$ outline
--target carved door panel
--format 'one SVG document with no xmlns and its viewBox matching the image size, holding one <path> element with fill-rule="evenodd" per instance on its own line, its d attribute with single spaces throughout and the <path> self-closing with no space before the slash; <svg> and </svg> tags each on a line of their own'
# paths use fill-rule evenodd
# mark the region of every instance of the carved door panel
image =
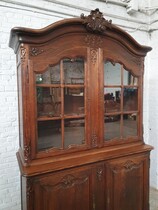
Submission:
<svg viewBox="0 0 158 210">
<path fill-rule="evenodd" d="M 142 156 L 134 157 L 129 157 L 115 160 L 109 161 L 106 166 L 107 178 L 106 183 L 107 187 L 106 208 L 108 210 L 147 210 L 149 209 L 148 198 L 148 167 L 149 169 L 148 162 L 148 157 Z"/>
<path fill-rule="evenodd" d="M 64 173 L 62 172 L 48 175 L 41 178 L 36 178 L 33 185 L 34 185 L 34 203 L 34 210 L 73 210 L 71 209 L 80 210 L 90 210 L 91 208 L 90 203 L 91 197 L 90 192 L 93 190 L 91 189 L 92 183 L 91 169 L 86 169 L 84 170 L 76 170 L 78 171 L 69 170 Z"/>
</svg>

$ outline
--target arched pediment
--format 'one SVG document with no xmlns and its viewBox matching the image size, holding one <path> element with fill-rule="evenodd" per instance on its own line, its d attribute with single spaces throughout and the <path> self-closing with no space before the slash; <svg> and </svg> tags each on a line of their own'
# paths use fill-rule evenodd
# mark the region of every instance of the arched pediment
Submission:
<svg viewBox="0 0 158 210">
<path fill-rule="evenodd" d="M 52 24 L 44 28 L 40 29 L 33 29 L 20 27 L 16 27 L 11 30 L 11 32 L 9 46 L 14 49 L 15 54 L 16 53 L 18 48 L 21 43 L 32 44 L 30 45 L 37 44 L 43 44 L 49 42 L 49 41 L 58 37 L 64 36 L 66 34 L 87 33 L 99 34 L 106 39 L 106 37 L 108 37 L 115 41 L 119 42 L 120 43 L 133 53 L 137 55 L 143 56 L 147 55 L 145 54 L 153 48 L 150 47 L 141 45 L 137 42 L 126 32 L 115 25 L 114 24 L 113 25 L 111 20 L 109 21 L 104 18 L 102 13 L 98 10 L 100 9 L 96 9 L 91 11 L 90 15 L 86 16 L 82 14 L 80 18 L 77 18 L 65 19 Z"/>
</svg>

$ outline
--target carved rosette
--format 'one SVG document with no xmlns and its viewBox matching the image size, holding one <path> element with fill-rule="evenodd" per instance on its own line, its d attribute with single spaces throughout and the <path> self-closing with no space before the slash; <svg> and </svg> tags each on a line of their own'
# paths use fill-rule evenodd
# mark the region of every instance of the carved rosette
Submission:
<svg viewBox="0 0 158 210">
<path fill-rule="evenodd" d="M 102 13 L 100 12 L 98 8 L 96 9 L 91 11 L 90 15 L 86 16 L 83 14 L 81 14 L 81 19 L 83 19 L 83 23 L 86 27 L 87 30 L 92 32 L 99 33 L 104 33 L 107 29 L 111 29 L 111 25 L 112 21 L 110 19 L 109 21 L 104 18 Z"/>
<path fill-rule="evenodd" d="M 24 147 L 24 159 L 26 163 L 28 163 L 30 159 L 30 153 L 31 149 L 30 144 L 28 145 L 25 144 Z"/>
<path fill-rule="evenodd" d="M 40 49 L 36 47 L 32 47 L 30 50 L 30 56 L 36 56 L 44 52 L 44 50 L 42 49 Z"/>
</svg>

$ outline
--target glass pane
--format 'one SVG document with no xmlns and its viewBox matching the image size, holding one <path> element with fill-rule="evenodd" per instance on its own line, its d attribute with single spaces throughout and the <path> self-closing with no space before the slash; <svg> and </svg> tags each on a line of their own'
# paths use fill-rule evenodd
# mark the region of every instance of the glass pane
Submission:
<svg viewBox="0 0 158 210">
<path fill-rule="evenodd" d="M 37 126 L 38 136 L 38 150 L 41 150 L 50 148 L 54 147 L 57 148 L 61 148 L 61 144 L 62 140 L 61 135 L 61 120 L 54 120 L 52 121 L 42 121 L 38 122 Z"/>
<path fill-rule="evenodd" d="M 136 88 L 124 88 L 123 99 L 123 110 L 126 111 L 134 111 L 138 110 L 138 89 Z"/>
<path fill-rule="evenodd" d="M 61 90 L 60 88 L 42 87 L 38 87 L 36 88 L 37 90 L 37 113 L 38 117 L 49 117 L 60 116 L 61 112 Z"/>
<path fill-rule="evenodd" d="M 133 75 L 128 71 L 124 70 L 123 79 L 123 84 L 126 85 L 138 85 L 138 78 Z"/>
<path fill-rule="evenodd" d="M 76 59 L 64 59 L 63 62 L 64 76 L 64 80 L 65 84 L 84 84 L 84 60 L 82 58 L 78 58 Z"/>
<path fill-rule="evenodd" d="M 74 115 L 83 114 L 84 112 L 84 88 L 65 88 L 64 91 L 64 113 L 68 115 Z"/>
<path fill-rule="evenodd" d="M 55 66 L 49 66 L 45 72 L 41 74 L 36 74 L 36 84 L 59 84 L 60 82 L 60 66 L 59 64 Z"/>
<path fill-rule="evenodd" d="M 123 119 L 123 137 L 133 136 L 137 136 L 137 114 L 124 114 Z"/>
<path fill-rule="evenodd" d="M 114 65 L 110 62 L 105 62 L 104 65 L 104 85 L 121 85 L 121 65 L 117 63 L 117 64 Z"/>
<path fill-rule="evenodd" d="M 85 143 L 85 122 L 84 118 L 79 118 L 81 119 L 66 119 L 64 125 L 65 123 L 64 135 L 64 139 L 65 147 L 67 147 L 71 145 L 80 145 Z"/>
<path fill-rule="evenodd" d="M 106 140 L 110 140 L 116 138 L 120 138 L 120 115 L 112 115 L 110 116 L 105 116 L 104 121 L 104 139 Z"/>
<path fill-rule="evenodd" d="M 104 107 L 105 113 L 115 112 L 119 112 L 120 110 L 121 93 L 121 88 L 104 88 Z"/>
</svg>

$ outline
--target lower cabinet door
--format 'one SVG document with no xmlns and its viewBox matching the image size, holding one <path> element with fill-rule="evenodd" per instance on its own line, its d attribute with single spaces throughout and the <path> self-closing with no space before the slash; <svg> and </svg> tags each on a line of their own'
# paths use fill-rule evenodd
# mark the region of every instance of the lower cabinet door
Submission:
<svg viewBox="0 0 158 210">
<path fill-rule="evenodd" d="M 81 170 L 67 170 L 64 172 L 57 172 L 53 174 L 45 175 L 40 177 L 32 178 L 32 191 L 30 199 L 30 206 L 34 206 L 33 207 L 28 209 L 39 210 L 91 210 L 92 200 L 92 194 L 89 192 L 92 192 L 92 174 L 90 169 L 83 169 L 85 170 L 79 169 Z"/>
<path fill-rule="evenodd" d="M 22 185 L 23 191 L 22 189 L 23 210 L 105 210 L 105 197 L 104 193 L 105 189 L 105 165 L 104 162 L 95 163 L 88 166 L 78 167 L 80 168 L 64 170 L 60 172 L 55 172 L 43 175 L 32 177 L 22 177 Z"/>
<path fill-rule="evenodd" d="M 140 155 L 138 156 L 129 156 L 122 158 L 112 160 L 107 162 L 106 165 L 106 187 L 107 191 L 106 198 L 106 210 L 149 210 L 149 186 L 148 182 L 149 160 L 148 155 Z"/>
</svg>

